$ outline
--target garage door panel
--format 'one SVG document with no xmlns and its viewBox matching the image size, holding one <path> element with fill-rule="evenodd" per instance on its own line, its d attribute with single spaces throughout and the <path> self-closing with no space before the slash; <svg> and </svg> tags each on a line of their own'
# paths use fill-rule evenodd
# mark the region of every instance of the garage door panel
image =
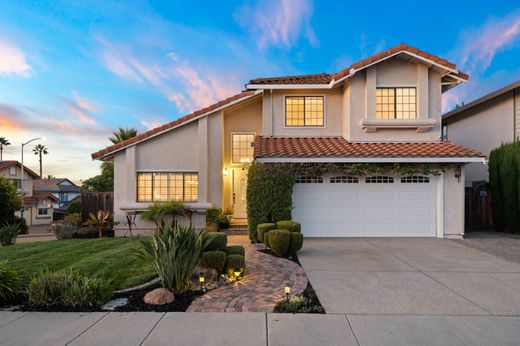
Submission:
<svg viewBox="0 0 520 346">
<path fill-rule="evenodd" d="M 331 184 L 325 176 L 324 182 L 320 184 L 295 184 L 293 195 L 293 218 L 301 222 L 303 233 L 307 236 L 315 237 L 320 236 L 335 237 L 383 237 L 387 236 L 396 237 L 402 236 L 417 237 L 434 237 L 436 230 L 435 208 L 436 204 L 435 184 L 431 182 L 427 184 L 400 184 L 400 178 L 395 178 L 393 183 L 364 183 L 365 179 L 359 179 L 359 183 L 353 184 L 339 183 Z"/>
</svg>

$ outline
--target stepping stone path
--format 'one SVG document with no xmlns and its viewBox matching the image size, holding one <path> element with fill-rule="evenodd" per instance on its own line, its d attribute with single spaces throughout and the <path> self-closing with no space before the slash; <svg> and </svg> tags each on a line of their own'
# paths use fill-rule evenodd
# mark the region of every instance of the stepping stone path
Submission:
<svg viewBox="0 0 520 346">
<path fill-rule="evenodd" d="M 308 280 L 304 271 L 299 265 L 289 260 L 275 257 L 256 250 L 265 248 L 262 244 L 249 244 L 248 238 L 244 236 L 228 236 L 230 243 L 243 245 L 246 253 L 246 276 L 239 281 L 235 283 L 215 289 L 196 299 L 188 308 L 187 312 L 272 312 L 276 303 L 285 297 L 284 290 L 286 283 L 291 284 L 291 295 L 303 292 L 307 286 Z"/>
</svg>

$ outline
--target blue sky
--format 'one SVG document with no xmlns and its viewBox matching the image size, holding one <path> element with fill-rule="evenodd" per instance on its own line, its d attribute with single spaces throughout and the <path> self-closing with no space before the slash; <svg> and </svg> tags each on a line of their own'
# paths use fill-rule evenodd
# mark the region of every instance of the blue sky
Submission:
<svg viewBox="0 0 520 346">
<path fill-rule="evenodd" d="M 45 136 L 50 153 L 44 160 L 44 173 L 80 180 L 97 174 L 99 163 L 90 161 L 90 153 L 109 145 L 107 138 L 117 126 L 133 126 L 143 131 L 171 120 L 240 91 L 248 80 L 257 77 L 305 73 L 335 72 L 358 60 L 403 42 L 448 59 L 470 74 L 470 82 L 445 93 L 442 107 L 445 111 L 458 102 L 471 100 L 520 78 L 520 4 L 516 1 L 457 1 L 429 3 L 426 8 L 421 1 L 369 1 L 363 2 L 294 0 L 272 1 L 224 1 L 214 2 L 132 1 L 123 3 L 104 1 L 4 1 L 0 4 L 0 134 L 14 143 L 4 151 L 4 159 L 20 159 L 20 142 L 36 136 Z M 37 170 L 37 158 L 27 151 L 27 165 Z"/>
</svg>

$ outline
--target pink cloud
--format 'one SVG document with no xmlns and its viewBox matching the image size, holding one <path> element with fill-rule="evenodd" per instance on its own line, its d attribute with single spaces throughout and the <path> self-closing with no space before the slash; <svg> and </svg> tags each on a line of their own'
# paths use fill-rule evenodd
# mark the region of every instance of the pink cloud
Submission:
<svg viewBox="0 0 520 346">
<path fill-rule="evenodd" d="M 251 30 L 257 37 L 258 48 L 263 49 L 271 45 L 278 46 L 284 46 L 289 49 L 297 42 L 300 36 L 304 36 L 311 45 L 317 45 L 318 40 L 311 24 L 311 18 L 313 11 L 312 3 L 308 0 L 284 0 L 278 1 L 270 0 L 259 3 L 255 9 L 248 6 L 241 8 L 235 15 L 236 20 L 243 26 Z"/>
<path fill-rule="evenodd" d="M 28 77 L 32 74 L 32 68 L 26 61 L 25 55 L 21 49 L 14 45 L 10 43 L 0 41 L 0 74 L 7 74 L 5 75 L 13 74 Z"/>
</svg>

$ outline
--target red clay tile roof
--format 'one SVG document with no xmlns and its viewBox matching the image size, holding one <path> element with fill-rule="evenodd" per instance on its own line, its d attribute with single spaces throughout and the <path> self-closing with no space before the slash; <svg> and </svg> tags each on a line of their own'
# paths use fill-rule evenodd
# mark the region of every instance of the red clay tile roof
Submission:
<svg viewBox="0 0 520 346">
<path fill-rule="evenodd" d="M 0 170 L 6 169 L 12 167 L 12 166 L 16 166 L 19 168 L 21 167 L 21 163 L 15 160 L 3 160 L 5 161 L 0 161 Z M 40 177 L 39 175 L 24 165 L 24 172 L 26 172 L 30 175 L 35 179 L 39 179 Z"/>
<path fill-rule="evenodd" d="M 255 158 L 273 158 L 277 157 L 286 158 L 346 157 L 351 158 L 412 158 L 419 157 L 423 158 L 484 157 L 484 155 L 474 150 L 449 142 L 383 143 L 351 143 L 341 137 L 311 138 L 289 137 L 291 138 L 265 137 L 257 136 L 255 140 L 255 147 L 254 152 Z"/>
<path fill-rule="evenodd" d="M 456 65 L 444 59 L 413 47 L 402 43 L 401 44 L 362 60 L 355 63 L 337 73 L 331 74 L 324 73 L 293 76 L 286 76 L 267 78 L 258 78 L 252 80 L 248 83 L 253 85 L 270 84 L 327 84 L 334 80 L 336 81 L 350 74 L 350 70 L 353 69 L 357 70 L 367 66 L 389 56 L 399 52 L 408 52 L 435 62 L 440 65 L 450 69 L 456 69 Z M 469 75 L 459 71 L 456 75 L 460 78 L 465 80 L 469 80 Z"/>
<path fill-rule="evenodd" d="M 248 84 L 256 84 L 254 85 L 263 84 L 317 84 L 329 84 L 332 80 L 332 75 L 325 73 L 320 73 L 316 74 L 311 74 L 291 76 L 287 76 L 266 78 L 259 78 L 251 80 Z"/>
<path fill-rule="evenodd" d="M 187 122 L 199 116 L 212 111 L 220 107 L 244 97 L 254 95 L 255 91 L 244 91 L 238 94 L 237 94 L 194 112 L 158 127 L 140 134 L 123 142 L 110 146 L 97 152 L 91 154 L 92 159 L 98 159 L 117 150 L 143 140 L 159 133 Z"/>
</svg>

